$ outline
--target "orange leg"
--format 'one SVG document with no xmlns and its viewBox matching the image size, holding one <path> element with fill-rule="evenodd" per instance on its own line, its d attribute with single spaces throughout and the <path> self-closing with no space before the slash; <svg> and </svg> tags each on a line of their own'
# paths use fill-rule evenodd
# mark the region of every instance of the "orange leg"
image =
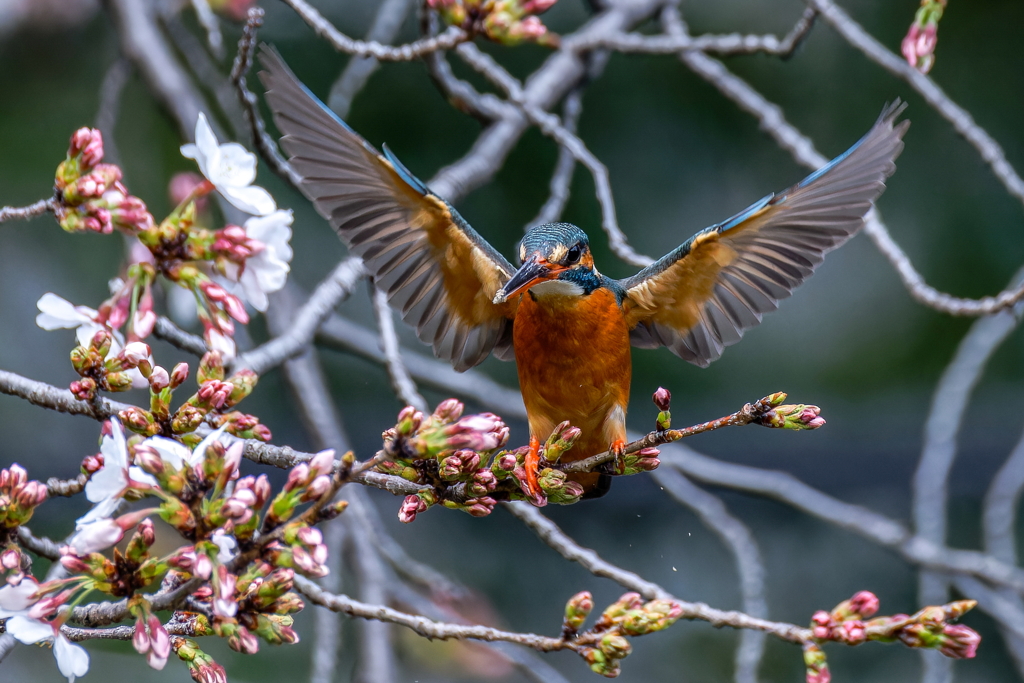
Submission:
<svg viewBox="0 0 1024 683">
<path fill-rule="evenodd" d="M 614 454 L 614 461 L 615 471 L 619 474 L 625 474 L 625 461 L 624 459 L 626 443 L 624 439 L 617 439 L 610 444 L 609 449 Z"/>
<path fill-rule="evenodd" d="M 524 467 L 526 475 L 527 487 L 533 497 L 539 497 L 543 495 L 537 479 L 540 460 L 540 450 L 541 444 L 537 436 L 531 434 L 529 448 L 524 460 Z"/>
</svg>

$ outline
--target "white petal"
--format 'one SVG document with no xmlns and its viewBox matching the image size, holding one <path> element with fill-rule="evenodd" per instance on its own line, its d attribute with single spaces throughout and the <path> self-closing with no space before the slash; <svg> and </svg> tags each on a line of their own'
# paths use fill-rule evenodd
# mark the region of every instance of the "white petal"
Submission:
<svg viewBox="0 0 1024 683">
<path fill-rule="evenodd" d="M 247 213 L 261 216 L 271 213 L 276 210 L 276 202 L 267 190 L 259 186 L 236 187 L 218 185 L 217 189 L 229 202 L 237 208 Z"/>
<path fill-rule="evenodd" d="M 209 349 L 219 351 L 223 360 L 227 362 L 233 359 L 237 352 L 236 346 L 234 340 L 216 330 L 212 330 L 207 333 Z"/>
<path fill-rule="evenodd" d="M 283 239 L 286 244 L 291 235 L 291 226 L 294 219 L 292 210 L 278 210 L 266 216 L 254 216 L 245 221 L 244 226 L 247 236 L 274 247 L 279 246 L 278 242 Z"/>
<path fill-rule="evenodd" d="M 40 312 L 36 319 L 37 325 L 43 329 L 48 330 L 76 327 L 84 323 L 92 322 L 98 312 L 86 307 L 77 307 L 66 300 L 52 293 L 47 292 L 37 302 L 37 307 Z"/>
<path fill-rule="evenodd" d="M 118 497 L 128 485 L 128 480 L 126 474 L 126 467 L 116 465 L 110 466 L 105 465 L 102 469 L 94 474 L 86 484 L 85 488 L 86 498 L 91 502 L 98 503 L 112 497 Z"/>
<path fill-rule="evenodd" d="M 191 468 L 198 468 L 203 462 L 205 458 L 207 448 L 214 442 L 219 440 L 225 434 L 226 425 L 212 432 L 198 444 L 192 453 L 187 456 L 186 460 Z"/>
<path fill-rule="evenodd" d="M 32 619 L 25 616 L 14 616 L 7 620 L 5 625 L 6 631 L 16 638 L 19 641 L 25 644 L 32 644 L 53 637 L 53 628 L 47 623 L 40 620 Z"/>
<path fill-rule="evenodd" d="M 201 154 L 197 146 L 193 143 L 188 143 L 180 146 L 180 151 L 183 156 L 190 159 L 198 159 Z"/>
<path fill-rule="evenodd" d="M 137 389 L 142 389 L 148 387 L 149 383 L 148 381 L 137 368 L 126 371 L 132 382 L 132 388 Z"/>
<path fill-rule="evenodd" d="M 245 298 L 257 311 L 264 312 L 267 310 L 269 302 L 257 275 L 251 267 L 252 263 L 252 259 L 250 259 L 246 269 L 242 274 L 240 280 L 244 293 Z"/>
<path fill-rule="evenodd" d="M 33 579 L 25 577 L 16 585 L 6 585 L 0 589 L 0 618 L 6 618 L 18 615 L 37 601 L 35 594 L 38 589 L 38 583 Z"/>
<path fill-rule="evenodd" d="M 96 505 L 87 513 L 76 521 L 76 529 L 80 530 L 92 523 L 98 520 L 108 518 L 115 514 L 117 508 L 121 501 L 120 497 L 111 497 L 101 501 Z"/>
<path fill-rule="evenodd" d="M 135 466 L 131 466 L 128 470 L 128 479 L 134 484 L 146 485 L 154 487 L 158 487 L 158 481 L 153 476 L 146 472 L 142 468 Z"/>
<path fill-rule="evenodd" d="M 211 164 L 209 171 L 211 175 L 210 179 L 219 189 L 221 185 L 240 187 L 249 186 L 256 179 L 256 167 L 257 161 L 255 155 L 249 152 L 241 145 L 237 143 L 227 143 L 219 146 L 216 162 Z"/>
<path fill-rule="evenodd" d="M 219 147 L 219 143 L 213 130 L 204 113 L 200 112 L 198 115 L 195 130 L 195 143 L 200 152 L 208 157 L 210 156 L 215 148 Z"/>
<path fill-rule="evenodd" d="M 172 467 L 176 470 L 180 470 L 185 462 L 191 457 L 191 451 L 183 444 L 175 440 L 160 436 L 154 436 L 145 440 L 141 445 L 148 445 L 157 451 L 164 463 Z"/>
<path fill-rule="evenodd" d="M 62 634 L 58 634 L 55 638 L 53 649 L 60 673 L 68 678 L 69 683 L 74 683 L 75 678 L 83 676 L 89 671 L 89 655 L 83 647 L 72 643 Z"/>
<path fill-rule="evenodd" d="M 211 537 L 211 541 L 220 549 L 217 555 L 217 559 L 220 563 L 225 564 L 231 561 L 237 554 L 237 543 L 235 537 L 222 533 L 216 533 Z"/>
<path fill-rule="evenodd" d="M 123 538 L 124 532 L 112 519 L 101 519 L 83 526 L 70 540 L 69 544 L 78 555 L 84 555 L 104 550 L 116 544 Z"/>
</svg>

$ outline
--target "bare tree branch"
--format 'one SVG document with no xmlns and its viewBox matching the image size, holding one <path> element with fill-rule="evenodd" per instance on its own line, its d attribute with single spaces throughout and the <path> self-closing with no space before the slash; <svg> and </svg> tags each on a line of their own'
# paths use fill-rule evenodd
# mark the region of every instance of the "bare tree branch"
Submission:
<svg viewBox="0 0 1024 683">
<path fill-rule="evenodd" d="M 25 220 L 53 211 L 56 206 L 55 200 L 51 198 L 37 201 L 30 205 L 23 207 L 18 207 L 6 206 L 0 207 L 0 223 L 15 219 Z"/>
<path fill-rule="evenodd" d="M 394 47 L 373 41 L 364 41 L 352 39 L 341 32 L 313 7 L 304 0 L 284 0 L 320 37 L 324 39 L 338 52 L 365 57 L 372 57 L 381 61 L 412 61 L 432 52 L 450 49 L 471 39 L 470 35 L 459 27 L 451 26 L 436 37 L 418 40 L 408 44 Z"/>
<path fill-rule="evenodd" d="M 332 86 L 327 101 L 329 107 L 343 119 L 347 117 L 354 98 L 360 92 L 374 72 L 379 68 L 379 60 L 371 56 L 352 56 L 341 75 Z M 366 41 L 388 44 L 393 42 L 413 4 L 410 0 L 382 0 L 366 37 Z"/>
<path fill-rule="evenodd" d="M 260 375 L 303 351 L 312 340 L 322 322 L 331 314 L 336 306 L 350 295 L 357 282 L 366 275 L 362 260 L 357 257 L 349 257 L 338 264 L 317 288 L 298 312 L 287 332 L 239 356 L 232 365 L 234 369 L 248 368 Z"/>
<path fill-rule="evenodd" d="M 131 406 L 98 396 L 93 402 L 82 401 L 74 397 L 69 390 L 63 389 L 41 382 L 29 379 L 8 371 L 0 370 L 0 393 L 20 397 L 35 405 L 64 413 L 88 416 L 100 421 L 106 419 Z"/>
<path fill-rule="evenodd" d="M 167 342 L 179 349 L 193 355 L 201 357 L 207 350 L 206 344 L 202 337 L 190 333 L 180 328 L 169 319 L 163 316 L 159 316 L 154 326 L 153 335 Z"/>
<path fill-rule="evenodd" d="M 420 411 L 428 412 L 428 406 L 423 396 L 419 393 L 413 380 L 405 366 L 395 328 L 393 315 L 388 303 L 386 293 L 371 284 L 371 295 L 380 333 L 380 341 L 391 383 L 398 397 L 408 405 L 412 405 Z"/>
<path fill-rule="evenodd" d="M 645 266 L 653 262 L 651 258 L 635 251 L 628 243 L 618 224 L 614 200 L 607 168 L 585 145 L 578 137 L 563 126 L 556 115 L 547 112 L 529 101 L 520 83 L 489 55 L 479 50 L 475 45 L 467 43 L 459 46 L 456 51 L 468 64 L 504 91 L 511 101 L 520 107 L 530 122 L 572 154 L 574 158 L 591 172 L 602 213 L 602 227 L 608 236 L 611 249 L 622 260 L 632 265 Z"/>
</svg>

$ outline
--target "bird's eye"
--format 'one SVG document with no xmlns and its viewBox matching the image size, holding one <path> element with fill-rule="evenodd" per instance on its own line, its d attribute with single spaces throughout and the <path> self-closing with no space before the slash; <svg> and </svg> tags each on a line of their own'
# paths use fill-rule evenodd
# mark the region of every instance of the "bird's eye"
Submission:
<svg viewBox="0 0 1024 683">
<path fill-rule="evenodd" d="M 571 264 L 578 262 L 580 258 L 582 253 L 582 249 L 580 245 L 576 244 L 569 249 L 566 256 L 566 263 Z"/>
</svg>

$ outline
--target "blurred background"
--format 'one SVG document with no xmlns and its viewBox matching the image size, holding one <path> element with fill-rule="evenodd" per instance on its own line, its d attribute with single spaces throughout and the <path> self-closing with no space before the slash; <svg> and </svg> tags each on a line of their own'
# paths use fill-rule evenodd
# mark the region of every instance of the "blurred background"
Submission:
<svg viewBox="0 0 1024 683">
<path fill-rule="evenodd" d="M 922 431 L 936 383 L 971 323 L 916 305 L 871 241 L 861 235 L 830 256 L 811 281 L 708 369 L 694 368 L 664 350 L 635 352 L 630 427 L 647 432 L 657 414 L 647 398 L 660 385 L 674 392 L 675 425 L 714 419 L 775 390 L 821 407 L 828 427 L 808 434 L 735 428 L 695 437 L 686 445 L 725 461 L 785 471 L 832 495 L 904 521 L 910 517 L 910 482 L 922 448 Z M 878 205 L 887 225 L 930 284 L 958 296 L 979 297 L 1003 290 L 1024 258 L 1021 209 L 974 150 L 909 87 L 853 49 L 821 21 L 793 57 L 785 61 L 762 55 L 724 58 L 726 65 L 757 88 L 829 157 L 842 152 L 868 129 L 887 100 L 906 99 L 911 126 L 897 169 Z M 604 74 L 586 90 L 578 134 L 609 169 L 621 227 L 637 251 L 659 257 L 692 234 L 807 174 L 744 113 L 674 57 L 613 55 Z M 119 57 L 119 40 L 105 8 L 86 0 L 0 0 L 0 205 L 24 205 L 48 196 L 72 131 L 96 123 L 104 77 Z M 484 520 L 434 508 L 406 527 L 395 518 L 400 500 L 378 490 L 365 491 L 388 531 L 409 553 L 478 591 L 474 616 L 510 629 L 556 634 L 564 601 L 578 590 L 592 590 L 600 607 L 615 599 L 623 589 L 563 560 L 502 509 Z M 769 617 L 800 624 L 862 588 L 878 593 L 884 614 L 917 610 L 917 569 L 857 536 L 765 499 L 715 489 L 732 513 L 750 525 L 765 562 Z M 545 512 L 578 541 L 683 598 L 722 608 L 741 607 L 734 561 L 717 537 L 645 475 L 619 479 L 606 498 Z M 45 332 L 34 325 L 35 302 L 48 290 L 81 305 L 98 306 L 125 255 L 119 236 L 67 235 L 48 216 L 0 225 L 0 368 L 64 387 L 76 377 L 68 361 L 73 331 Z M 1012 0 L 952 1 L 941 24 L 933 79 L 1003 146 L 1011 165 L 1024 168 L 1024 61 L 1020 39 L 1024 3 Z M 414 173 L 425 179 L 466 153 L 482 126 L 445 103 L 420 62 L 383 65 L 355 99 L 346 120 L 370 142 L 387 144 Z M 1020 436 L 1024 338 L 1018 330 L 998 349 L 971 398 L 949 484 L 949 545 L 978 549 L 981 498 Z M 144 200 L 158 220 L 171 209 L 166 186 L 172 174 L 195 167 L 178 152 L 181 135 L 136 72 L 127 72 L 112 140 L 129 189 Z M 545 200 L 558 147 L 534 129 L 524 135 L 495 180 L 458 202 L 458 209 L 485 238 L 510 257 L 524 227 Z M 0 395 L 0 465 L 21 462 L 35 479 L 73 474 L 83 456 L 96 451 L 97 423 L 32 407 L 22 400 Z M 625 681 L 731 681 L 737 633 L 682 622 L 667 631 L 636 640 L 621 677 Z M 373 454 L 400 407 L 383 368 L 354 356 L 326 350 L 320 353 L 349 438 L 359 458 Z M 401 681 L 526 680 L 522 674 L 467 646 L 424 641 L 397 627 L 392 632 Z M 267 0 L 261 39 L 275 45 L 302 80 L 324 100 L 349 58 L 335 53 L 283 3 Z M 806 8 L 799 0 L 687 0 L 681 10 L 693 33 L 785 33 Z M 312 290 L 346 251 L 304 199 L 261 164 L 259 182 L 295 212 L 293 280 Z M 204 643 L 234 681 L 307 680 L 311 657 L 312 607 L 298 617 L 302 643 L 243 657 L 216 643 Z M 913 681 L 921 675 L 920 655 L 903 647 L 827 648 L 835 681 Z M 227 57 L 211 57 L 190 6 L 163 22 L 162 30 L 192 73 L 227 73 L 240 27 L 223 21 Z M 311 449 L 279 370 L 266 375 L 244 407 L 273 429 L 275 443 Z M 590 233 L 599 269 L 615 278 L 636 272 L 608 251 L 589 173 L 577 167 L 564 217 Z M 844 9 L 896 53 L 918 5 L 914 0 L 844 0 Z M 150 671 L 127 643 L 91 643 L 92 679 L 183 680 L 186 670 L 174 660 L 163 673 Z M 1012 681 L 1017 674 L 991 619 L 974 612 L 964 621 L 985 636 L 978 658 L 953 667 L 959 681 Z M 3 681 L 60 681 L 49 654 L 20 646 L 0 668 Z M 321 11 L 347 35 L 364 36 L 377 8 L 372 0 L 317 2 Z M 801 681 L 801 653 L 791 645 L 769 640 L 760 678 L 767 681 Z M 37 533 L 61 538 L 87 503 L 77 499 L 43 505 L 32 525 Z M 510 48 L 479 43 L 521 79 L 538 67 L 550 52 L 534 44 Z M 582 0 L 561 0 L 543 19 L 554 32 L 570 33 L 590 16 Z M 358 668 L 358 631 L 345 619 L 337 681 L 351 681 Z M 597 680 L 574 654 L 543 657 L 571 681 Z M 339 311 L 367 327 L 375 324 L 364 285 Z M 514 389 L 515 366 L 490 359 L 479 370 Z M 172 347 L 153 341 L 162 366 L 188 358 Z M 397 40 L 414 40 L 418 22 L 412 10 Z M 483 81 L 452 57 L 455 73 L 484 88 Z M 526 442 L 526 425 L 512 420 L 513 443 Z M 259 317 L 247 329 L 254 341 L 267 338 Z M 424 351 L 407 328 L 401 328 L 407 347 Z M 422 387 L 431 404 L 448 395 Z M 224 95 L 213 86 L 203 86 L 211 102 Z M 342 571 L 341 590 L 355 590 Z M 251 147 L 244 127 L 235 139 Z"/>
</svg>

